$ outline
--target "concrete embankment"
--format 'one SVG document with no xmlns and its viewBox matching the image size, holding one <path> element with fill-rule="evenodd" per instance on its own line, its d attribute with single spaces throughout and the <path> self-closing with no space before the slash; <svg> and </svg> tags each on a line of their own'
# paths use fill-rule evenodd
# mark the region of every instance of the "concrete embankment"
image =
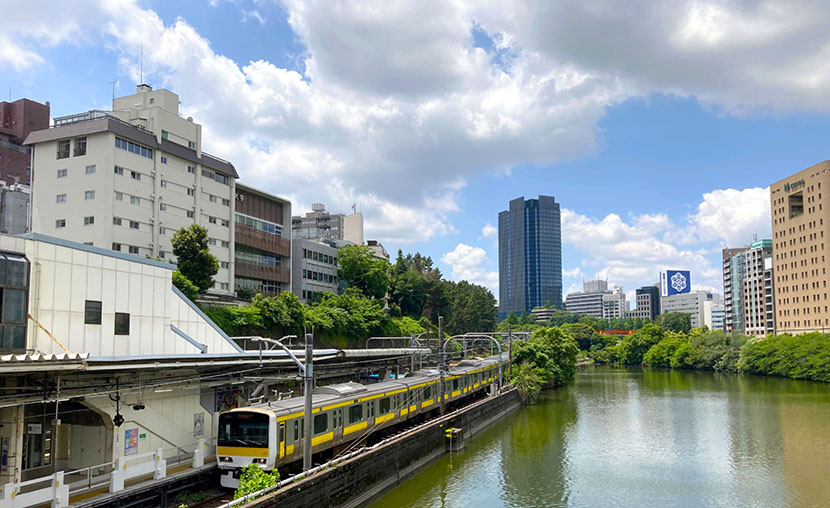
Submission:
<svg viewBox="0 0 830 508">
<path fill-rule="evenodd" d="M 252 501 L 245 506 L 258 508 L 275 507 L 285 508 L 300 507 L 336 507 L 349 508 L 361 506 L 385 490 L 396 485 L 445 453 L 446 429 L 459 428 L 465 442 L 522 405 L 516 389 L 510 389 L 497 396 L 488 397 L 471 405 L 428 423 L 364 453 L 280 489 L 261 498 Z"/>
</svg>

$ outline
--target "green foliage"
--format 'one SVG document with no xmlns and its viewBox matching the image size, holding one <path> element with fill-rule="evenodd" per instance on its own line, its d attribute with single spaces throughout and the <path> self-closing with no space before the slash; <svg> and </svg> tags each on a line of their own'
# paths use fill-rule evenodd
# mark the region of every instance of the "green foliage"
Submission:
<svg viewBox="0 0 830 508">
<path fill-rule="evenodd" d="M 643 357 L 642 363 L 647 366 L 668 368 L 672 366 L 671 363 L 676 351 L 682 346 L 688 346 L 688 342 L 683 338 L 673 335 L 669 335 L 650 348 Z"/>
<path fill-rule="evenodd" d="M 172 274 L 172 284 L 181 291 L 186 297 L 192 301 L 195 301 L 199 295 L 199 288 L 194 284 L 177 269 Z"/>
<path fill-rule="evenodd" d="M 201 293 L 213 286 L 213 276 L 219 271 L 219 264 L 215 257 L 209 252 L 208 243 L 208 232 L 206 228 L 197 224 L 193 224 L 188 228 L 181 228 L 174 234 L 172 239 L 173 253 L 177 259 L 178 271 L 198 288 Z"/>
<path fill-rule="evenodd" d="M 663 338 L 665 332 L 662 327 L 649 323 L 632 335 L 623 338 L 616 346 L 617 362 L 623 365 L 639 365 L 643 363 L 643 358 L 650 348 L 660 342 Z"/>
<path fill-rule="evenodd" d="M 601 338 L 601 337 L 594 328 L 582 323 L 567 323 L 560 326 L 560 329 L 566 333 L 570 334 L 576 341 L 580 349 L 586 351 L 590 349 L 593 343 L 598 342 Z"/>
<path fill-rule="evenodd" d="M 750 340 L 743 346 L 737 367 L 741 372 L 819 381 L 830 382 L 830 335 L 813 332 L 801 335 L 793 336 L 788 334 Z"/>
<path fill-rule="evenodd" d="M 510 380 L 516 387 L 523 402 L 527 404 L 534 404 L 537 400 L 542 388 L 543 380 L 538 369 L 529 363 L 523 363 L 516 366 L 513 370 L 513 374 Z"/>
<path fill-rule="evenodd" d="M 504 322 L 510 325 L 517 325 L 519 322 L 518 316 L 516 315 L 514 311 L 511 310 L 508 314 Z"/>
<path fill-rule="evenodd" d="M 276 469 L 271 473 L 266 472 L 254 464 L 251 464 L 242 471 L 240 478 L 239 486 L 234 494 L 234 499 L 239 499 L 246 495 L 254 493 L 277 484 L 279 480 L 279 473 Z"/>
<path fill-rule="evenodd" d="M 655 322 L 656 324 L 669 331 L 685 333 L 689 333 L 691 329 L 691 315 L 687 313 L 669 312 L 658 316 Z"/>
<path fill-rule="evenodd" d="M 366 297 L 383 300 L 389 287 L 389 263 L 384 260 L 375 258 L 368 246 L 349 245 L 338 249 L 338 273 L 339 279 L 346 282 L 349 287 L 359 289 Z"/>
<path fill-rule="evenodd" d="M 572 336 L 558 328 L 540 328 L 534 332 L 529 340 L 514 343 L 513 352 L 514 362 L 519 365 L 526 364 L 532 367 L 539 375 L 544 385 L 553 387 L 563 385 L 573 378 L 576 371 L 576 359 L 579 349 Z"/>
<path fill-rule="evenodd" d="M 446 330 L 450 335 L 476 331 L 491 331 L 495 329 L 497 318 L 497 308 L 495 298 L 490 290 L 482 286 L 463 281 L 457 282 L 443 282 L 448 298 L 449 304 L 446 314 Z"/>
</svg>

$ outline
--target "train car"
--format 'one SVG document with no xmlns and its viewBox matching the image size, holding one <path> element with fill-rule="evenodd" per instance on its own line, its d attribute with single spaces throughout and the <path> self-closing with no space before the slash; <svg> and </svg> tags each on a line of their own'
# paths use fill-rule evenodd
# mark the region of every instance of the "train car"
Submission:
<svg viewBox="0 0 830 508">
<path fill-rule="evenodd" d="M 412 373 L 403 378 L 365 385 L 352 382 L 319 387 L 312 394 L 312 450 L 314 454 L 338 447 L 343 448 L 366 434 L 416 418 L 437 408 L 442 397 L 439 371 L 426 369 Z M 220 469 L 222 487 L 237 488 L 240 471 L 252 463 L 267 471 L 302 459 L 304 438 L 304 400 L 302 396 L 224 411 L 219 417 L 217 464 Z M 448 403 L 465 399 L 499 383 L 499 356 L 494 356 L 479 360 L 465 360 L 451 367 L 445 377 L 444 400 Z"/>
</svg>

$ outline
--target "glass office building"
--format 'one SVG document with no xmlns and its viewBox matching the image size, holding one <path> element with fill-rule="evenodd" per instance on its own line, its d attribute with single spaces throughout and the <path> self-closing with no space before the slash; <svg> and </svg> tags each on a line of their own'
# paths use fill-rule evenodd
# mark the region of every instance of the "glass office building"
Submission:
<svg viewBox="0 0 830 508">
<path fill-rule="evenodd" d="M 517 313 L 530 312 L 533 308 L 548 305 L 561 309 L 562 299 L 562 273 L 560 207 L 553 196 L 541 196 L 537 199 L 526 200 L 522 197 L 510 201 L 509 209 L 499 214 L 499 314 L 502 319 L 511 311 Z"/>
</svg>

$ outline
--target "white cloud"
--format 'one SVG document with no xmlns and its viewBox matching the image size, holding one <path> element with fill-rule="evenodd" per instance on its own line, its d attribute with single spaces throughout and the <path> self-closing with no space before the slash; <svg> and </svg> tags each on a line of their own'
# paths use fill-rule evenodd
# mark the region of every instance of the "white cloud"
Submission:
<svg viewBox="0 0 830 508">
<path fill-rule="evenodd" d="M 753 234 L 757 234 L 759 238 L 770 238 L 771 229 L 769 188 L 750 188 L 741 190 L 731 189 L 716 190 L 703 194 L 703 200 L 698 206 L 697 213 L 691 217 L 693 240 L 700 242 L 719 241 L 732 246 L 744 245 L 752 242 Z M 693 241 L 688 236 L 686 241 Z M 685 240 L 681 235 L 680 241 Z"/>
<path fill-rule="evenodd" d="M 498 229 L 490 223 L 488 223 L 481 229 L 482 237 L 487 238 L 495 238 L 498 233 Z"/>
<path fill-rule="evenodd" d="M 486 270 L 489 260 L 485 250 L 480 247 L 472 246 L 463 243 L 459 243 L 454 250 L 443 255 L 441 261 L 451 267 L 451 278 L 457 281 L 466 280 L 469 282 L 482 285 L 489 288 L 497 297 L 498 291 L 499 276 L 498 272 Z"/>
</svg>

